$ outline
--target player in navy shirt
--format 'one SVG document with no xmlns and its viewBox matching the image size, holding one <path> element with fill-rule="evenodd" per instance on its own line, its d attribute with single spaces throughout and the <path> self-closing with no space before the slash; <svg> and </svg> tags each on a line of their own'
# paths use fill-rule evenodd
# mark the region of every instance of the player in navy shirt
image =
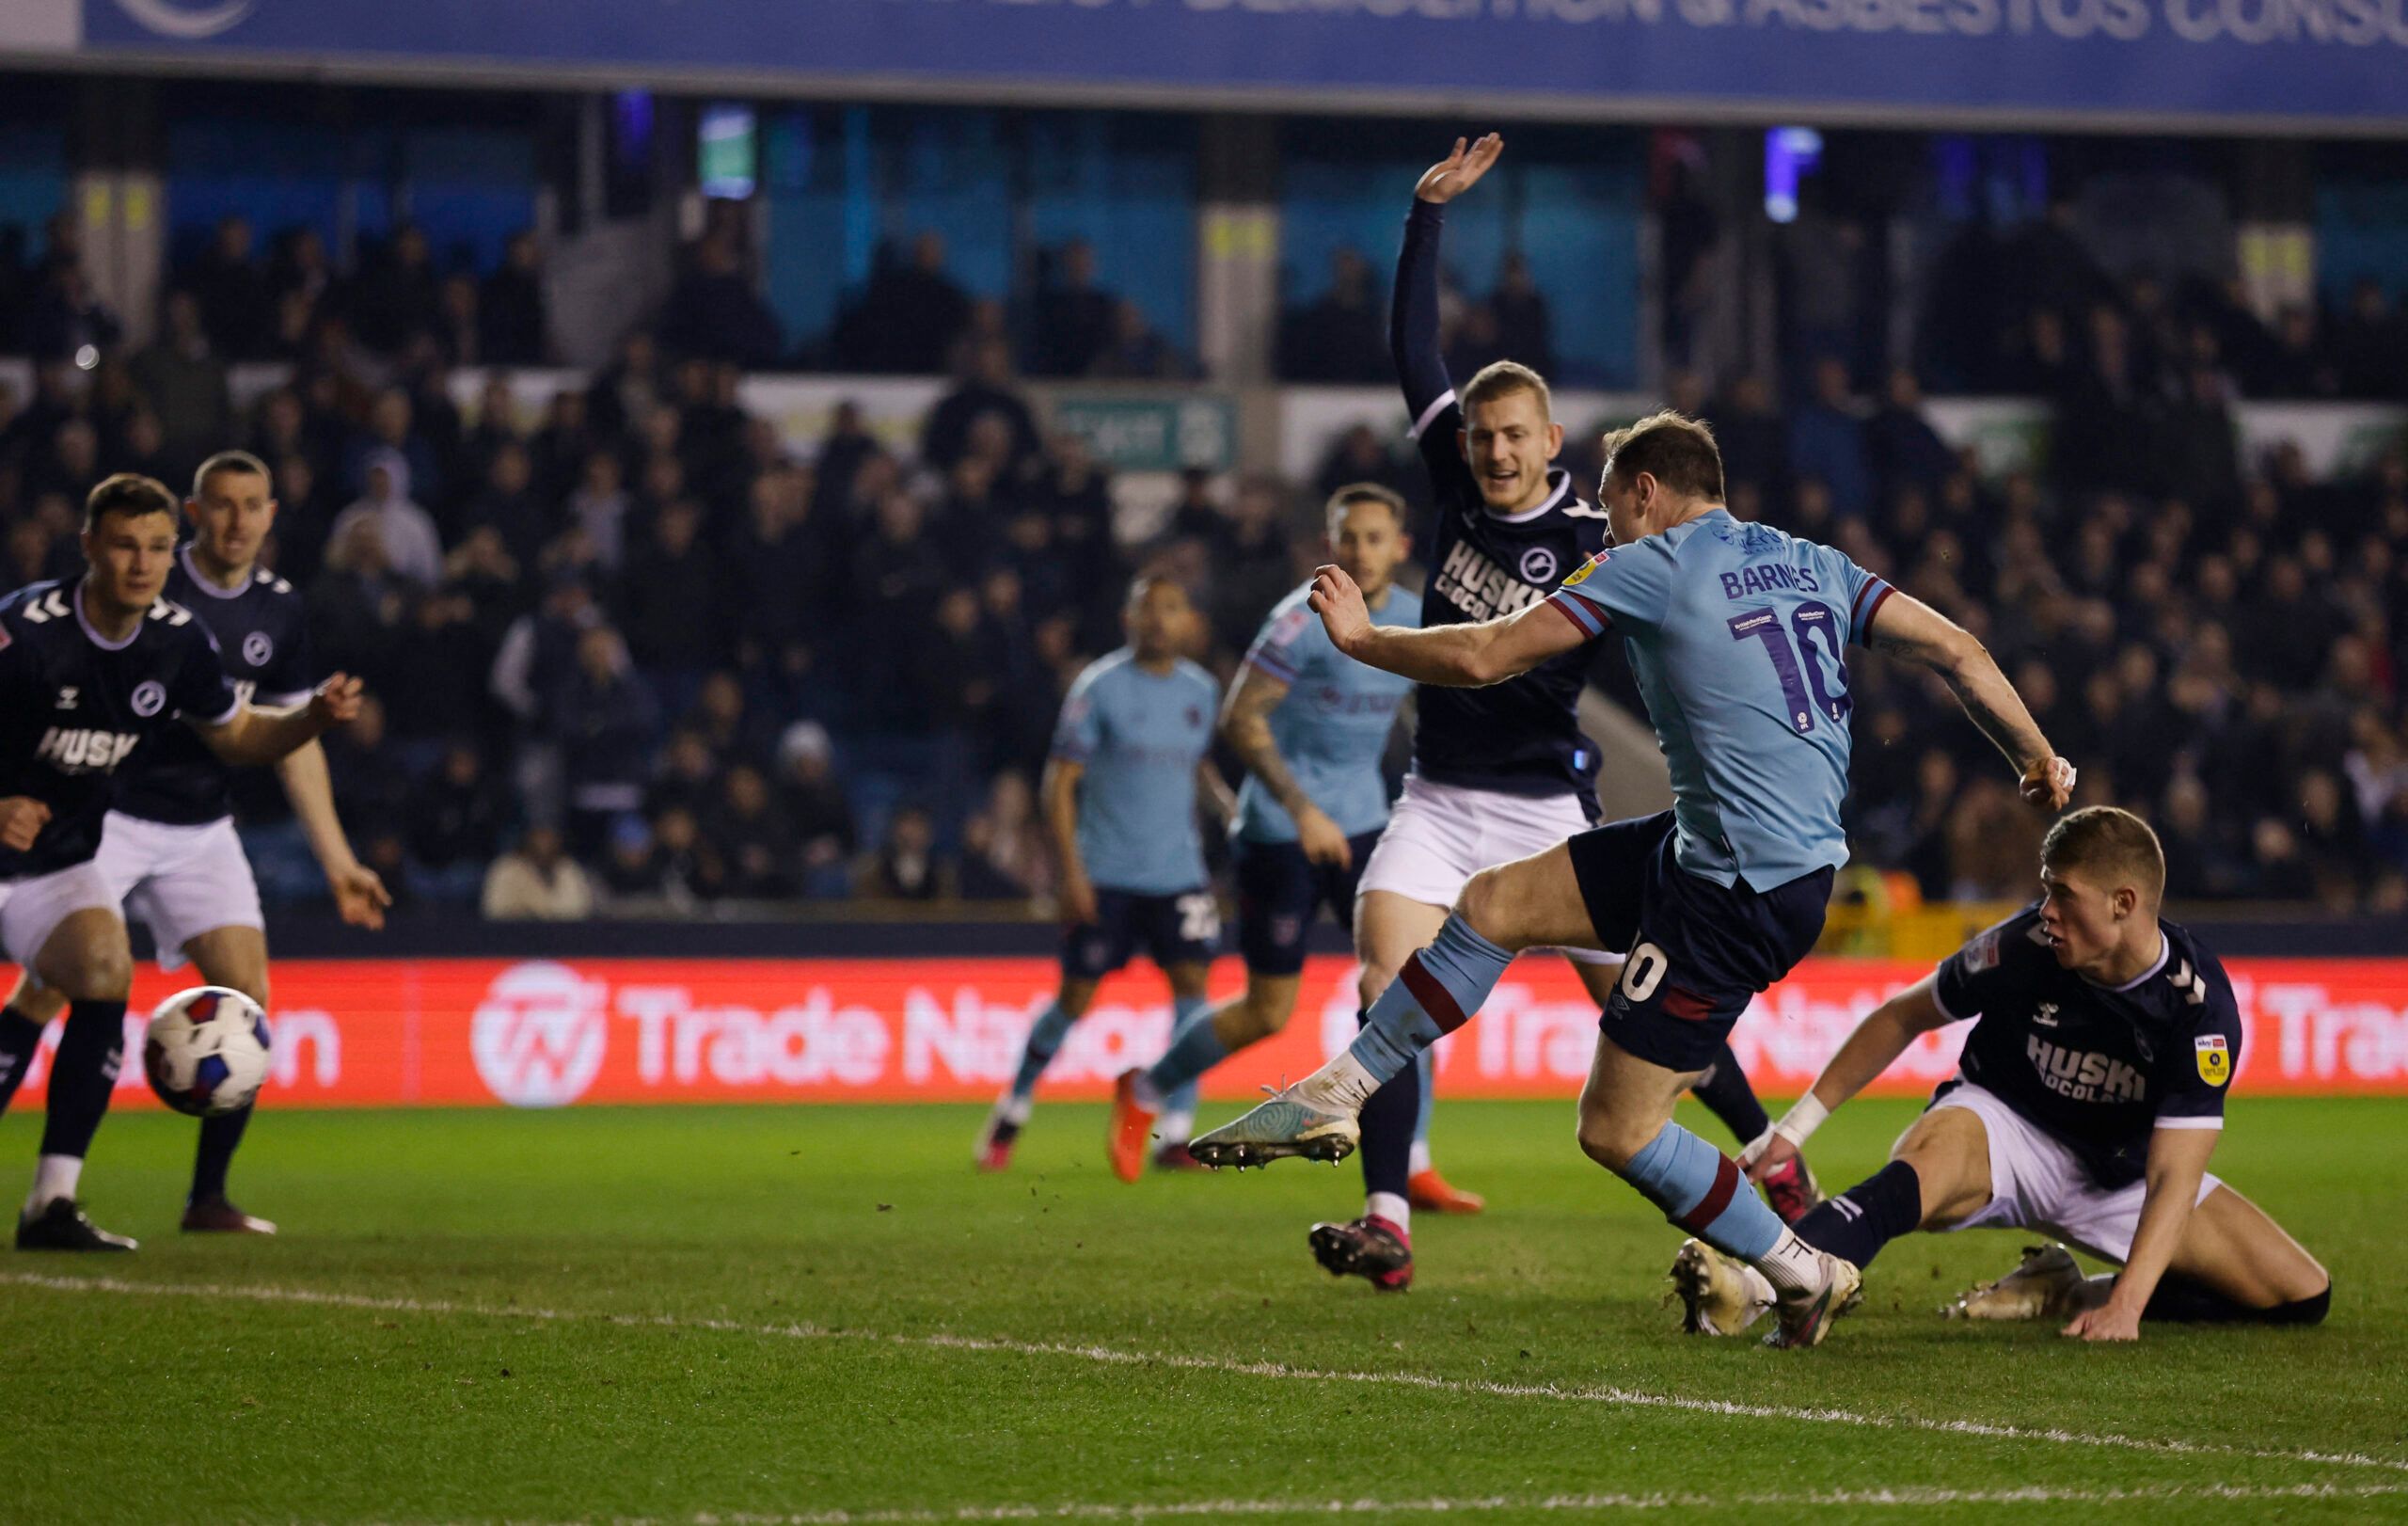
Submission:
<svg viewBox="0 0 2408 1526">
<path fill-rule="evenodd" d="M 1472 145 L 1461 140 L 1417 183 L 1398 260 L 1390 326 L 1391 357 L 1437 505 L 1421 545 L 1429 575 L 1419 623 L 1426 628 L 1465 628 L 1536 607 L 1607 542 L 1607 517 L 1553 462 L 1563 441 L 1545 380 L 1527 366 L 1505 360 L 1481 369 L 1457 389 L 1443 361 L 1439 335 L 1439 273 L 1444 205 L 1474 186 L 1499 161 L 1504 144 L 1493 133 Z M 1576 714 L 1592 655 L 1578 643 L 1490 686 L 1418 685 L 1412 768 L 1389 823 L 1360 876 L 1355 923 L 1360 1000 L 1367 1010 L 1415 950 L 1431 942 L 1474 874 L 1544 850 L 1594 822 L 1597 750 L 1580 732 Z M 1333 1274 L 1364 1276 L 1391 1292 L 1411 1280 L 1410 1211 L 1417 1206 L 1469 1212 L 1481 1201 L 1439 1179 L 1419 1138 L 1425 1101 L 1418 1066 L 1373 1097 L 1362 1115 L 1365 1214 L 1354 1222 L 1317 1226 L 1311 1240 L 1317 1259 Z M 1727 1048 L 1699 1073 L 1698 1096 L 1745 1143 L 1770 1121 Z M 1592 996 L 1602 1005 L 1613 986 L 1623 948 L 1565 949 Z M 1766 1190 L 1784 1215 L 1801 1214 L 1814 1199 L 1803 1162 Z"/>
<path fill-rule="evenodd" d="M 203 981 L 241 992 L 268 1009 L 267 952 L 258 889 L 232 819 L 231 769 L 189 728 L 169 728 L 120 768 L 96 865 L 129 913 L 149 926 L 165 969 L 193 964 Z M 303 600 L 289 582 L 255 563 L 278 513 L 267 468 L 248 453 L 227 451 L 202 463 L 183 509 L 195 531 L 168 574 L 166 596 L 209 630 L 235 692 L 258 707 L 279 709 L 308 703 L 313 687 Z M 354 925 L 379 927 L 389 898 L 378 876 L 354 855 L 335 809 L 324 750 L 314 739 L 277 762 L 277 773 L 322 865 L 341 915 Z M 272 1222 L 245 1214 L 226 1197 L 227 1172 L 251 1115 L 246 1108 L 204 1120 L 182 1228 L 188 1232 L 274 1232 Z M 65 1003 L 27 973 L 7 1003 L 8 1017 L 46 1024 Z"/>
<path fill-rule="evenodd" d="M 123 1022 L 131 978 L 131 952 L 116 893 L 95 863 L 117 770 L 178 726 L 193 726 L 221 759 L 236 765 L 269 764 L 357 713 L 360 686 L 337 675 L 300 707 L 276 715 L 252 710 L 229 682 L 211 636 L 188 611 L 163 596 L 176 545 L 176 500 L 155 480 L 122 473 L 98 484 L 87 499 L 82 542 L 89 571 L 74 584 L 35 583 L 0 603 L 0 946 L 70 1007 L 52 1071 L 40 1161 L 16 1235 L 19 1248 L 131 1250 L 134 1242 L 96 1229 L 75 1200 L 83 1159 L 105 1111 L 122 1056 Z M 41 1027 L 20 1013 L 0 1012 L 0 1109 L 5 1107 L 39 1042 Z"/>
<path fill-rule="evenodd" d="M 1736 1164 L 1671 1120 L 1679 1092 L 1713 1063 L 1740 1012 L 1814 947 L 1846 845 L 1837 821 L 1849 755 L 1846 643 L 1869 643 L 1936 670 L 2020 772 L 2026 800 L 2051 811 L 2064 804 L 2074 781 L 1988 652 L 1968 633 L 1830 549 L 1730 516 L 1719 452 L 1706 426 L 1667 412 L 1608 435 L 1603 485 L 1614 539 L 1540 607 L 1480 625 L 1404 630 L 1374 627 L 1342 569 L 1320 568 L 1314 601 L 1337 645 L 1362 660 L 1427 682 L 1492 685 L 1616 628 L 1629 654 L 1673 781 L 1673 810 L 1583 832 L 1545 851 L 1474 877 L 1433 944 L 1409 959 L 1348 1052 L 1193 1148 L 1209 1164 L 1243 1164 L 1291 1154 L 1340 1157 L 1354 1145 L 1363 1101 L 1479 1009 L 1519 948 L 1570 944 L 1628 950 L 1579 1104 L 1579 1144 L 1696 1237 L 1758 1268 L 1780 1293 L 1778 1344 L 1814 1345 L 1858 1294 L 1859 1269 L 1802 1240 L 1748 1188 Z"/>
<path fill-rule="evenodd" d="M 2225 970 L 2195 935 L 2160 916 L 2165 865 L 2155 835 L 2133 814 L 2100 805 L 2070 813 L 2052 827 L 2041 849 L 2041 901 L 1987 931 L 1864 1019 L 1799 1103 L 1748 1160 L 1751 1170 L 1785 1154 L 1927 1030 L 1973 1019 L 1956 1076 L 1943 1084 L 1882 1170 L 1817 1209 L 1797 1227 L 1801 1239 L 1862 1266 L 1891 1239 L 1911 1232 L 1995 1227 L 2044 1230 L 2123 1268 L 2118 1276 L 2085 1279 L 2063 1246 L 2036 1248 L 2014 1274 L 1968 1295 L 1954 1311 L 1975 1318 L 2062 1318 L 2066 1334 L 2092 1340 L 2135 1340 L 2143 1319 L 2317 1323 L 2329 1306 L 2329 1277 L 2262 1211 L 2206 1170 L 2242 1058 L 2242 1021 Z M 1770 1300 L 1762 1280 L 1693 1244 L 1674 1268 L 1693 1332 L 1735 1334 Z"/>
<path fill-rule="evenodd" d="M 1014 1079 L 982 1127 L 975 1150 L 981 1169 L 1003 1170 L 1030 1112 L 1035 1086 L 1105 977 L 1121 967 L 1141 944 L 1168 979 L 1173 994 L 1173 1041 L 1210 1016 L 1204 986 L 1219 935 L 1219 914 L 1208 880 L 1197 817 L 1200 804 L 1226 824 L 1235 803 L 1209 757 L 1220 693 L 1211 675 L 1180 654 L 1193 644 L 1198 617 L 1183 586 L 1166 577 L 1140 576 L 1122 612 L 1129 644 L 1089 665 L 1073 682 L 1064 703 L 1041 794 L 1061 866 L 1062 981 L 1056 1000 L 1033 1022 Z M 1185 1123 L 1166 1114 L 1163 1132 L 1184 1153 Z M 1178 1099 L 1172 1112 L 1192 1108 L 1192 1101 Z"/>
</svg>

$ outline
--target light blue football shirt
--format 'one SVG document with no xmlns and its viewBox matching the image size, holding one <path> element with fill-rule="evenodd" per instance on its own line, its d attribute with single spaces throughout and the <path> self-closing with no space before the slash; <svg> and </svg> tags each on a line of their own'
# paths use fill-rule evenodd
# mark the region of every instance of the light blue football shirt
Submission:
<svg viewBox="0 0 2408 1526">
<path fill-rule="evenodd" d="M 1415 685 L 1409 680 L 1349 659 L 1336 649 L 1308 601 L 1311 586 L 1307 582 L 1275 604 L 1246 655 L 1247 663 L 1290 688 L 1269 718 L 1274 742 L 1299 787 L 1350 837 L 1376 830 L 1388 819 L 1389 800 L 1380 763 L 1397 710 Z M 1293 819 L 1251 773 L 1240 788 L 1234 835 L 1250 842 L 1292 842 L 1299 836 Z M 1392 583 L 1370 615 L 1376 625 L 1414 628 L 1420 624 L 1420 596 Z"/>
<path fill-rule="evenodd" d="M 1742 875 L 1751 888 L 1764 892 L 1847 857 L 1841 819 L 1850 753 L 1847 642 L 1861 642 L 1891 586 L 1839 552 L 1716 510 L 1662 533 L 1608 548 L 1579 568 L 1549 600 L 1589 636 L 1618 628 L 1672 778 L 1678 864 L 1690 872 L 1727 887 Z"/>
<path fill-rule="evenodd" d="M 1100 659 L 1081 673 L 1068 693 L 1055 729 L 1052 755 L 1084 765 L 1078 803 L 1078 845 L 1089 880 L 1096 887 L 1152 896 L 1178 894 L 1200 889 L 1207 880 L 1197 817 L 1196 770 L 1211 745 L 1218 702 L 1218 685 L 1199 665 L 1181 660 L 1162 676 L 1147 672 L 1125 647 Z"/>
</svg>

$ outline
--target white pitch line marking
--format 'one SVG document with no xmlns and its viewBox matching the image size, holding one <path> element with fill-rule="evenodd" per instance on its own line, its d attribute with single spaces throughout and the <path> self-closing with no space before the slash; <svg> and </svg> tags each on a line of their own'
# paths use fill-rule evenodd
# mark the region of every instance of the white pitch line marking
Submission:
<svg viewBox="0 0 2408 1526">
<path fill-rule="evenodd" d="M 2239 1447 L 2177 1439 L 2154 1439 L 1973 1421 L 1873 1415 L 1838 1408 L 1754 1404 L 1600 1386 L 1570 1387 L 1448 1378 L 1430 1375 L 1316 1369 L 1278 1362 L 1126 1350 L 1113 1347 L 946 1334 L 912 1335 L 837 1328 L 800 1322 L 776 1325 L 668 1314 L 647 1315 L 556 1310 L 531 1306 L 490 1306 L 292 1288 L 148 1282 L 107 1278 L 67 1278 L 30 1273 L 0 1273 L 0 1283 L 62 1292 L 244 1300 L 369 1311 L 565 1324 L 600 1323 L 621 1327 L 691 1330 L 777 1339 L 870 1342 L 915 1348 L 1062 1358 L 1111 1365 L 1151 1366 L 1291 1381 L 1356 1383 L 1510 1399 L 1545 1399 L 1735 1417 L 1915 1431 L 2087 1448 L 2354 1467 L 2408 1472 L 2408 1459 L 2353 1453 Z"/>
<path fill-rule="evenodd" d="M 1601 1513 L 1628 1510 L 1868 1506 L 1920 1508 L 1954 1504 L 2027 1504 L 2140 1502 L 2192 1500 L 2216 1502 L 2355 1501 L 2408 1494 L 2408 1485 L 2331 1486 L 2174 1486 L 2090 1488 L 2037 1486 L 1999 1489 L 1965 1489 L 1913 1486 L 1884 1488 L 1786 1493 L 1751 1492 L 1721 1496 L 1679 1492 L 1401 1500 L 1228 1500 L 1122 1504 L 1085 1502 L 1048 1505 L 969 1506 L 952 1510 L 908 1509 L 834 1510 L 788 1514 L 705 1513 L 692 1517 L 690 1526 L 941 1526 L 944 1523 L 1026 1520 L 1145 1520 L 1157 1518 L 1534 1512 Z"/>
</svg>

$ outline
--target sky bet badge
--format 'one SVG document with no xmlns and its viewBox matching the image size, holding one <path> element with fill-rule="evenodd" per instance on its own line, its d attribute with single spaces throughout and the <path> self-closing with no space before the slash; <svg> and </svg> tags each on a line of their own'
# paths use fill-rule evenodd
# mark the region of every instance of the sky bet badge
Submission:
<svg viewBox="0 0 2408 1526">
<path fill-rule="evenodd" d="M 1586 561 L 1565 579 L 1561 586 L 1566 588 L 1577 585 L 1588 578 L 1592 570 L 1608 559 L 1609 550 L 1602 549 Z"/>
<path fill-rule="evenodd" d="M 2202 1080 L 2212 1086 L 2224 1086 L 2229 1078 L 2231 1072 L 2231 1059 L 2226 1039 L 2221 1034 L 2197 1036 L 2194 1041 L 2198 1073 Z"/>
</svg>

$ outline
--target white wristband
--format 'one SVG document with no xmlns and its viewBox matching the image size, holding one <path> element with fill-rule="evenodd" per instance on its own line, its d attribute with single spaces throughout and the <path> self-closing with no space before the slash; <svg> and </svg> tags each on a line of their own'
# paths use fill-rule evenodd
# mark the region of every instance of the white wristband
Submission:
<svg viewBox="0 0 2408 1526">
<path fill-rule="evenodd" d="M 1806 1141 L 1830 1116 L 1830 1111 L 1810 1090 L 1798 1101 L 1773 1127 L 1772 1132 L 1788 1140 L 1794 1147 L 1802 1148 Z"/>
</svg>

